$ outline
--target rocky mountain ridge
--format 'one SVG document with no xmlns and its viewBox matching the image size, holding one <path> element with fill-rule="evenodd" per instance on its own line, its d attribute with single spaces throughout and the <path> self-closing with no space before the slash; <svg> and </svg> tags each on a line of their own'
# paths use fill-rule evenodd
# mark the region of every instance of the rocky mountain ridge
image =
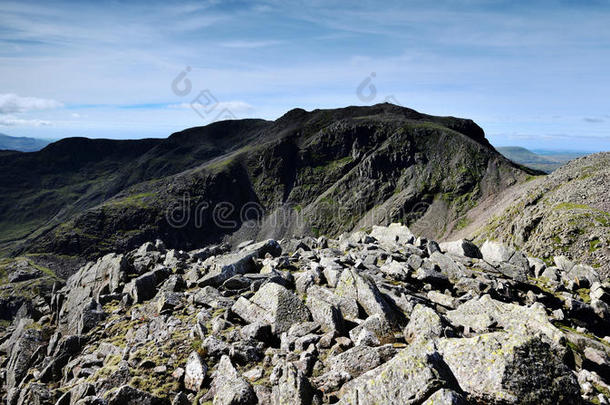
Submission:
<svg viewBox="0 0 610 405">
<path fill-rule="evenodd" d="M 485 138 L 483 130 L 470 120 L 450 117 L 435 117 L 390 104 L 312 111 L 292 110 L 276 121 L 252 120 L 225 121 L 176 133 L 164 140 L 123 141 L 68 139 L 55 143 L 37 153 L 0 156 L 0 192 L 4 197 L 0 204 L 0 247 L 10 256 L 25 255 L 67 275 L 79 267 L 82 258 L 92 260 L 111 252 L 126 252 L 149 240 L 160 238 L 170 247 L 188 250 L 198 246 L 226 241 L 236 244 L 244 240 L 310 235 L 336 235 L 394 221 L 405 222 L 422 235 L 439 239 L 461 224 L 465 213 L 483 199 L 537 174 L 511 162 L 496 152 Z M 186 221 L 177 225 L 168 220 L 174 209 L 182 209 Z M 214 209 L 230 208 L 219 225 Z M 73 265 L 66 267 L 67 257 L 73 257 Z M 51 262 L 61 256 L 61 266 Z"/>
<path fill-rule="evenodd" d="M 517 247 L 536 257 L 540 257 L 551 262 L 554 255 L 563 255 L 593 266 L 604 277 L 610 277 L 610 197 L 608 193 L 610 186 L 610 152 L 591 155 L 574 160 L 547 176 L 535 180 L 522 191 L 510 197 L 508 206 L 504 209 L 498 205 L 488 208 L 489 220 L 464 229 L 461 233 L 481 242 L 487 239 L 496 239 Z M 482 215 L 475 209 L 469 213 L 474 217 Z"/>
<path fill-rule="evenodd" d="M 397 404 L 554 404 L 607 403 L 610 395 L 610 285 L 591 266 L 576 264 L 562 256 L 555 257 L 553 266 L 496 242 L 486 241 L 480 248 L 465 240 L 440 244 L 414 235 L 405 225 L 394 224 L 329 239 L 325 237 L 244 242 L 231 252 L 225 245 L 213 245 L 187 252 L 167 248 L 162 241 L 149 242 L 125 254 L 109 254 L 84 266 L 64 283 L 60 282 L 18 307 L 0 338 L 0 359 L 4 401 L 9 405 L 36 404 L 263 404 L 374 403 Z M 35 269 L 23 262 L 13 287 L 32 279 Z"/>
</svg>

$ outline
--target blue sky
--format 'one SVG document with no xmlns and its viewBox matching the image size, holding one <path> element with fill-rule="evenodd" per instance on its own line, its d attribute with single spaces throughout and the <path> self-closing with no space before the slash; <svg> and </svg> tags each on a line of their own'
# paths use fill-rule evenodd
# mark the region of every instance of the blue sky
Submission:
<svg viewBox="0 0 610 405">
<path fill-rule="evenodd" d="M 371 104 L 387 99 L 426 113 L 472 118 L 483 127 L 494 145 L 520 145 L 537 149 L 610 150 L 610 74 L 610 1 L 352 1 L 271 1 L 123 2 L 107 1 L 85 2 L 0 2 L 0 132 L 11 135 L 50 138 L 73 136 L 117 138 L 165 137 L 176 131 L 226 117 L 275 119 L 294 107 L 309 109 Z M 182 71 L 186 75 L 172 85 Z M 375 94 L 370 94 L 369 84 L 374 86 Z"/>
</svg>

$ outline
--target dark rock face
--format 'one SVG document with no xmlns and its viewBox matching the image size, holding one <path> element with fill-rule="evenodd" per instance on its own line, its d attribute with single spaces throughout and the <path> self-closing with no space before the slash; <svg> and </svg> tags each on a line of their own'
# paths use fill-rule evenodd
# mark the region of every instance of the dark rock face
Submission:
<svg viewBox="0 0 610 405">
<path fill-rule="evenodd" d="M 203 254 L 201 249 L 188 252 L 167 250 L 162 242 L 147 243 L 123 255 L 108 255 L 81 268 L 46 301 L 33 300 L 31 311 L 19 311 L 21 315 L 0 334 L 1 399 L 10 404 L 129 404 L 138 405 L 202 403 L 225 404 L 452 404 L 575 404 L 591 401 L 607 402 L 609 358 L 607 305 L 610 298 L 610 283 L 593 280 L 587 296 L 571 277 L 577 264 L 558 258 L 553 280 L 532 277 L 547 270 L 546 265 L 528 257 L 527 277 L 520 272 L 511 275 L 502 268 L 522 263 L 521 253 L 496 243 L 482 250 L 461 241 L 449 246 L 414 237 L 408 227 L 394 224 L 371 231 L 343 235 L 337 240 L 324 237 L 242 243 L 233 253 L 214 249 L 216 255 Z M 142 276 L 149 277 L 145 295 L 133 292 Z M 589 273 L 579 272 L 584 283 Z"/>
<path fill-rule="evenodd" d="M 220 241 L 229 235 L 234 240 L 277 238 L 295 235 L 329 235 L 399 221 L 411 224 L 414 230 L 429 237 L 440 237 L 454 227 L 461 216 L 479 200 L 526 178 L 527 173 L 498 154 L 485 139 L 482 129 L 470 120 L 431 116 L 388 104 L 374 106 L 312 111 L 293 110 L 274 122 L 258 120 L 225 121 L 176 133 L 167 139 L 126 142 L 68 139 L 51 145 L 41 152 L 0 157 L 0 188 L 6 208 L 0 204 L 0 219 L 18 227 L 23 221 L 12 212 L 13 196 L 20 192 L 20 212 L 36 212 L 40 235 L 13 245 L 15 252 L 58 253 L 95 259 L 108 252 L 126 252 L 149 240 L 160 238 L 171 248 L 190 249 Z M 75 193 L 51 192 L 43 206 L 35 197 L 36 190 L 62 186 Z M 38 178 L 50 176 L 52 184 L 41 187 Z M 78 149 L 78 159 L 68 160 L 65 156 Z M 45 228 L 41 225 L 52 218 L 51 226 Z M 71 199 L 76 192 L 79 196 L 78 203 Z M 49 164 L 36 164 L 43 160 Z"/>
</svg>

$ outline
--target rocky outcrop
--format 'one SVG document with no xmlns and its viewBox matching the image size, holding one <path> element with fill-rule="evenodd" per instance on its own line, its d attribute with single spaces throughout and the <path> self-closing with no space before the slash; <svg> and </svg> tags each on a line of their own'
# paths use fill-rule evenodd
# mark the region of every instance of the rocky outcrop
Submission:
<svg viewBox="0 0 610 405">
<path fill-rule="evenodd" d="M 558 256 L 565 256 L 569 259 L 592 267 L 596 273 L 606 278 L 610 275 L 610 200 L 607 193 L 610 188 L 610 153 L 605 152 L 591 155 L 573 160 L 546 177 L 535 180 L 532 185 L 509 197 L 510 205 L 500 210 L 490 207 L 493 213 L 485 223 L 480 223 L 480 228 L 466 230 L 479 241 L 492 238 L 516 246 L 530 255 L 545 259 L 548 265 L 561 265 L 552 259 Z M 477 214 L 469 221 L 479 223 L 476 219 Z"/>
<path fill-rule="evenodd" d="M 610 358 L 610 285 L 570 260 L 559 258 L 554 268 L 494 241 L 479 250 L 466 241 L 444 244 L 412 236 L 410 229 L 398 224 L 332 239 L 318 238 L 244 243 L 233 250 L 179 252 L 167 250 L 162 242 L 148 243 L 123 255 L 110 255 L 84 266 L 49 298 L 53 305 L 38 304 L 34 320 L 26 309 L 1 335 L 0 356 L 3 400 L 8 404 L 248 404 L 472 404 L 571 404 L 608 401 Z"/>
</svg>

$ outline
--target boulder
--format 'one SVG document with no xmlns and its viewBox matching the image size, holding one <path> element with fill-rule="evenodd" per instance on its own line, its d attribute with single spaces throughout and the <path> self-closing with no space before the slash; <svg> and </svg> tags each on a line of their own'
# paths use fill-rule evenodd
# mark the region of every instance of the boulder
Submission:
<svg viewBox="0 0 610 405">
<path fill-rule="evenodd" d="M 339 307 L 331 302 L 326 301 L 314 295 L 307 295 L 306 304 L 312 316 L 313 320 L 319 323 L 325 332 L 335 332 L 340 333 L 343 329 L 343 319 Z"/>
<path fill-rule="evenodd" d="M 108 405 L 171 405 L 168 399 L 156 397 L 150 394 L 127 385 L 123 385 L 113 394 L 112 394 L 108 400 Z"/>
<path fill-rule="evenodd" d="M 442 251 L 449 254 L 473 258 L 482 258 L 482 255 L 479 249 L 475 244 L 470 241 L 463 239 L 455 241 L 442 243 L 439 246 Z"/>
<path fill-rule="evenodd" d="M 213 405 L 248 405 L 257 403 L 256 395 L 251 385 L 242 377 L 232 364 L 229 356 L 223 356 L 218 364 L 217 369 L 214 373 L 211 390 L 214 394 L 213 401 Z"/>
<path fill-rule="evenodd" d="M 82 309 L 81 315 L 78 322 L 77 334 L 85 334 L 99 324 L 107 315 L 104 311 L 101 305 L 94 299 L 89 299 L 86 304 Z"/>
<path fill-rule="evenodd" d="M 206 364 L 198 353 L 194 351 L 189 356 L 185 368 L 184 381 L 184 385 L 186 389 L 192 391 L 197 392 L 201 389 L 202 385 L 207 373 L 208 368 Z"/>
<path fill-rule="evenodd" d="M 328 368 L 331 373 L 347 373 L 351 379 L 357 377 L 365 372 L 375 368 L 392 358 L 396 353 L 396 349 L 391 345 L 386 345 L 378 347 L 371 347 L 363 345 L 359 345 L 328 359 Z"/>
<path fill-rule="evenodd" d="M 271 405 L 311 405 L 314 393 L 313 389 L 308 379 L 294 364 L 287 362 L 282 362 L 274 370 L 272 396 Z"/>
<path fill-rule="evenodd" d="M 89 304 L 92 298 L 97 300 L 101 292 L 106 291 L 110 293 L 119 292 L 122 283 L 125 279 L 128 268 L 128 264 L 123 255 L 109 254 L 94 262 L 91 262 L 81 268 L 67 280 L 66 285 L 60 292 L 64 297 L 59 316 L 61 322 L 60 329 L 67 334 L 74 334 L 78 332 L 77 330 L 84 307 Z"/>
<path fill-rule="evenodd" d="M 397 244 L 402 245 L 411 243 L 415 240 L 415 236 L 411 232 L 408 227 L 399 223 L 393 223 L 388 226 L 373 226 L 370 236 L 374 237 L 376 239 L 381 243 L 391 245 Z"/>
<path fill-rule="evenodd" d="M 269 240 L 247 246 L 239 252 L 223 256 L 219 258 L 213 257 L 203 263 L 209 267 L 208 272 L 199 281 L 200 286 L 210 285 L 215 287 L 219 286 L 227 280 L 232 277 L 239 274 L 245 274 L 251 272 L 256 272 L 257 268 L 254 259 L 260 258 L 264 258 L 267 253 L 273 256 L 279 256 L 281 253 L 281 248 L 277 241 Z"/>
<path fill-rule="evenodd" d="M 7 391 L 14 387 L 18 387 L 26 375 L 30 366 L 43 342 L 43 337 L 42 332 L 31 319 L 22 319 L 18 324 L 15 330 L 8 341 L 3 346 L 7 348 L 8 361 L 6 364 L 6 375 L 5 383 Z"/>
<path fill-rule="evenodd" d="M 395 325 L 400 322 L 400 315 L 391 305 L 383 293 L 381 293 L 372 279 L 363 275 L 352 269 L 346 269 L 343 272 L 336 288 L 336 294 L 340 297 L 355 299 L 369 316 L 375 314 L 383 316 L 389 325 Z"/>
<path fill-rule="evenodd" d="M 411 404 L 420 404 L 438 390 L 448 386 L 448 377 L 441 357 L 432 342 L 422 339 L 418 339 L 401 351 L 393 358 L 384 364 L 363 374 L 357 378 L 345 384 L 341 390 L 341 396 L 339 404 Z"/>
<path fill-rule="evenodd" d="M 575 377 L 551 348 L 551 346 L 538 337 L 529 335 L 522 330 L 508 333 L 499 331 L 470 338 L 450 339 L 441 339 L 438 343 L 439 350 L 460 386 L 474 402 L 512 404 L 574 404 L 580 402 L 580 390 Z"/>
<path fill-rule="evenodd" d="M 266 283 L 250 300 L 240 297 L 230 310 L 249 323 L 258 322 L 271 325 L 273 334 L 279 335 L 289 329 L 293 324 L 310 320 L 311 315 L 308 309 L 296 295 L 281 285 L 274 283 Z"/>
<path fill-rule="evenodd" d="M 484 260 L 492 264 L 505 263 L 518 267 L 525 273 L 529 274 L 530 270 L 530 265 L 527 257 L 523 253 L 501 243 L 487 240 L 483 244 L 480 251 Z"/>
<path fill-rule="evenodd" d="M 157 279 L 154 272 L 150 271 L 143 274 L 136 278 L 133 282 L 132 287 L 130 293 L 135 303 L 141 303 L 151 299 L 156 295 L 157 291 L 156 287 L 157 283 Z"/>
<path fill-rule="evenodd" d="M 413 341 L 416 338 L 427 338 L 425 339 L 441 337 L 443 333 L 444 327 L 443 323 L 439 315 L 435 311 L 428 307 L 418 304 L 417 304 L 410 316 L 409 322 L 404 331 L 405 340 L 409 342 Z"/>
<path fill-rule="evenodd" d="M 464 265 L 456 261 L 448 255 L 442 253 L 438 251 L 434 251 L 430 256 L 429 260 L 440 268 L 440 272 L 448 277 L 449 279 L 454 280 L 459 279 L 467 275 L 467 271 Z"/>
<path fill-rule="evenodd" d="M 532 334 L 541 333 L 552 343 L 561 344 L 565 339 L 563 335 L 549 320 L 544 307 L 538 302 L 529 307 L 497 301 L 486 295 L 479 298 L 474 298 L 459 306 L 456 310 L 448 311 L 445 317 L 455 326 L 466 327 L 473 331 L 480 332 L 488 331 L 491 326 L 498 326 L 508 330 L 525 330 Z"/>
</svg>

